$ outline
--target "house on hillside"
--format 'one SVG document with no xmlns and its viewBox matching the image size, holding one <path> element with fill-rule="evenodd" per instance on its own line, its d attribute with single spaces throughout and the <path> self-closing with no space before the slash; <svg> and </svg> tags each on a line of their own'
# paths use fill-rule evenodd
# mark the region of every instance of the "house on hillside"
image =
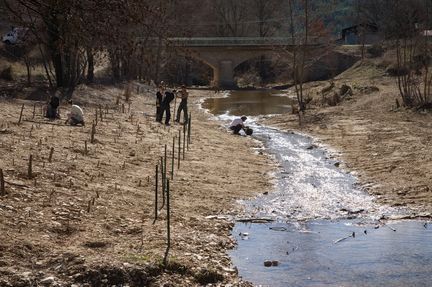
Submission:
<svg viewBox="0 0 432 287">
<path fill-rule="evenodd" d="M 341 39 L 339 40 L 341 44 L 350 45 L 355 45 L 364 44 L 369 45 L 378 43 L 383 40 L 380 34 L 379 35 L 379 30 L 377 25 L 373 24 L 359 24 L 343 29 L 342 32 Z"/>
</svg>

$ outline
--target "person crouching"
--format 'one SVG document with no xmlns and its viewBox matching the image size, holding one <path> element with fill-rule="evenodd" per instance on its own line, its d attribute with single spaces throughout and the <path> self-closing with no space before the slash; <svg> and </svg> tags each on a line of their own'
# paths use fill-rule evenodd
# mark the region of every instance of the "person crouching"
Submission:
<svg viewBox="0 0 432 287">
<path fill-rule="evenodd" d="M 50 99 L 49 103 L 48 103 L 46 112 L 45 117 L 50 119 L 52 120 L 56 119 L 60 119 L 60 116 L 58 112 L 58 108 L 60 104 L 60 102 L 59 97 L 55 94 L 53 94 Z"/>
<path fill-rule="evenodd" d="M 238 118 L 234 119 L 230 125 L 230 130 L 234 131 L 233 132 L 233 134 L 239 135 L 241 130 L 245 128 L 244 123 L 247 119 L 247 117 L 245 116 L 240 117 L 242 118 Z"/>
<path fill-rule="evenodd" d="M 67 119 L 65 123 L 65 124 L 69 124 L 73 126 L 80 124 L 83 126 L 85 126 L 84 120 L 84 116 L 83 111 L 78 105 L 73 104 L 72 100 L 68 102 L 71 104 L 71 108 L 70 113 L 67 114 Z"/>
</svg>

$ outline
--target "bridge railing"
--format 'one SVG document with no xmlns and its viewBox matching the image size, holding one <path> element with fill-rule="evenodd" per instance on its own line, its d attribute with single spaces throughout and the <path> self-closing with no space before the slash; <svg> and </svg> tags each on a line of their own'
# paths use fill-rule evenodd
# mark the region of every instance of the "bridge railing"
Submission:
<svg viewBox="0 0 432 287">
<path fill-rule="evenodd" d="M 211 37 L 195 37 L 189 38 L 183 37 L 173 38 L 169 38 L 165 40 L 171 45 L 177 46 L 194 47 L 212 47 L 235 46 L 296 46 L 301 45 L 305 42 L 302 38 L 282 37 Z M 329 43 L 330 39 L 322 37 L 310 37 L 306 40 L 308 45 L 321 45 Z"/>
</svg>

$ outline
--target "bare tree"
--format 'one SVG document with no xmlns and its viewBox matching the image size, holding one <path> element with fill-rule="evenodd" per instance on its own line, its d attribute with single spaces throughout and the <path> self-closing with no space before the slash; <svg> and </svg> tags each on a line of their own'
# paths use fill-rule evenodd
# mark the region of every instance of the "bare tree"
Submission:
<svg viewBox="0 0 432 287">
<path fill-rule="evenodd" d="M 280 27 L 280 20 L 274 18 L 280 17 L 282 13 L 282 9 L 283 1 L 277 0 L 253 0 L 252 10 L 257 20 L 257 33 L 259 37 L 268 37 L 274 35 L 275 31 Z M 259 74 L 262 82 L 267 76 L 265 62 L 265 57 L 266 56 L 262 55 L 258 63 L 259 69 Z"/>
<path fill-rule="evenodd" d="M 397 1 L 383 0 L 372 1 L 370 0 L 365 0 L 362 4 L 361 10 L 364 15 L 377 22 L 381 31 L 389 43 L 392 43 L 396 51 L 396 71 L 397 85 L 403 104 L 408 107 L 424 107 L 432 105 L 432 96 L 431 92 L 432 78 L 430 70 L 432 52 L 429 32 L 432 24 L 430 11 L 432 7 L 432 2 L 429 0 L 401 0 Z"/>
<path fill-rule="evenodd" d="M 315 57 L 311 54 L 309 46 L 317 41 L 322 42 L 321 53 L 321 57 L 326 51 L 331 50 L 329 44 L 324 44 L 323 40 L 325 39 L 327 43 L 331 42 L 330 32 L 325 27 L 322 17 L 326 14 L 322 11 L 332 8 L 326 3 L 319 5 L 307 0 L 288 0 L 289 33 L 291 40 L 291 47 L 286 51 L 291 56 L 292 62 L 293 77 L 294 87 L 299 108 L 299 121 L 301 125 L 301 116 L 306 112 L 307 99 L 304 87 L 305 77 L 307 67 L 318 60 L 320 57 Z"/>
<path fill-rule="evenodd" d="M 213 4 L 213 9 L 218 20 L 220 22 L 218 26 L 218 32 L 219 36 L 224 36 L 239 37 L 244 36 L 247 32 L 249 24 L 245 23 L 248 16 L 248 12 L 249 8 L 248 1 L 244 0 L 238 0 L 234 1 L 230 0 L 215 0 Z"/>
</svg>

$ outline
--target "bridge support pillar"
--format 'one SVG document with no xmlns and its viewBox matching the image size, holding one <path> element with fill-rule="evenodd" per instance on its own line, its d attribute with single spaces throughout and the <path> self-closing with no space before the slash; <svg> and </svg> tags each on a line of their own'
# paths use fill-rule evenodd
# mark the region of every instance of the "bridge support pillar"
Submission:
<svg viewBox="0 0 432 287">
<path fill-rule="evenodd" d="M 225 88 L 234 88 L 237 86 L 234 80 L 234 71 L 233 62 L 230 60 L 223 60 L 219 62 L 219 81 L 218 86 Z"/>
<path fill-rule="evenodd" d="M 222 60 L 210 66 L 213 68 L 213 79 L 212 84 L 213 86 L 228 89 L 236 88 L 238 86 L 237 85 L 234 79 L 234 71 L 233 62 L 230 60 Z"/>
</svg>

